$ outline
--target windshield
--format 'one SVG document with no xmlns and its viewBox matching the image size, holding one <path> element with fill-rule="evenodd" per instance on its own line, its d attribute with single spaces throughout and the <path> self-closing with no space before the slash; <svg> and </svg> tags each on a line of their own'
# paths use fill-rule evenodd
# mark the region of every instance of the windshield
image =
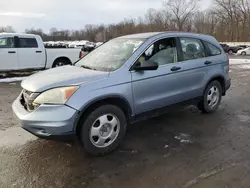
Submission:
<svg viewBox="0 0 250 188">
<path fill-rule="evenodd" d="M 108 72 L 116 70 L 120 68 L 132 55 L 135 51 L 144 41 L 144 39 L 131 39 L 117 38 L 119 39 L 114 39 L 102 45 L 87 55 L 78 62 L 77 62 L 75 66 L 81 67 L 94 70 L 101 71 L 106 71 Z"/>
</svg>

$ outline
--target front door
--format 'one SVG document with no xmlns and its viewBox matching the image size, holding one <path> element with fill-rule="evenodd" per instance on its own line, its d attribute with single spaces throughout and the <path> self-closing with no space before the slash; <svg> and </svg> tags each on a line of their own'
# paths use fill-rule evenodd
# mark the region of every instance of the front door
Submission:
<svg viewBox="0 0 250 188">
<path fill-rule="evenodd" d="M 14 42 L 14 38 L 12 37 L 1 37 L 0 40 L 0 71 L 14 70 L 18 70 L 19 69 L 18 64 L 18 59 L 17 48 L 15 48 Z"/>
<path fill-rule="evenodd" d="M 176 46 L 177 42 L 176 38 L 167 38 L 158 41 L 151 45 L 142 55 L 136 63 L 142 64 L 146 61 L 152 61 L 156 62 L 159 66 L 157 70 L 141 71 L 131 71 L 132 77 L 132 85 L 134 101 L 134 105 L 135 113 L 138 114 L 155 109 L 163 107 L 173 102 L 172 97 L 178 88 L 177 89 L 176 84 L 180 81 L 176 75 L 176 73 L 179 71 L 174 69 L 174 63 L 178 62 L 178 55 Z"/>
</svg>

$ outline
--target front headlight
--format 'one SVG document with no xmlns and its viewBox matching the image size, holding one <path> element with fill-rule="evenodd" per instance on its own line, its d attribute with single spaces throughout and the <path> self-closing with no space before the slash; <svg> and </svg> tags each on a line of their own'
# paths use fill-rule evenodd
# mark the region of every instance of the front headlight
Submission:
<svg viewBox="0 0 250 188">
<path fill-rule="evenodd" d="M 77 86 L 72 86 L 68 87 L 64 87 L 51 89 L 44 92 L 39 95 L 34 101 L 35 104 L 65 104 L 70 97 L 76 92 L 79 87 Z"/>
</svg>

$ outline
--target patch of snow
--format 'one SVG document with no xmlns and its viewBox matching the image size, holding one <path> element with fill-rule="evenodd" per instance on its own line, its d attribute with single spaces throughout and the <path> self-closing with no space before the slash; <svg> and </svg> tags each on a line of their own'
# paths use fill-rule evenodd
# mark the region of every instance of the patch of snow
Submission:
<svg viewBox="0 0 250 188">
<path fill-rule="evenodd" d="M 238 115 L 238 119 L 239 117 L 240 121 L 245 122 L 249 122 L 250 120 L 250 116 L 246 115 Z"/>
<path fill-rule="evenodd" d="M 22 81 L 28 78 L 29 77 L 14 77 L 12 78 L 6 78 L 0 79 L 0 83 L 4 83 L 15 82 Z"/>
<path fill-rule="evenodd" d="M 0 73 L 0 76 L 4 76 L 3 77 L 7 76 L 7 73 Z"/>
<path fill-rule="evenodd" d="M 193 143 L 193 140 L 189 134 L 180 133 L 180 135 L 178 136 L 173 137 L 178 140 L 180 140 L 180 143 Z"/>
<path fill-rule="evenodd" d="M 237 68 L 246 69 L 250 69 L 250 64 L 248 65 L 244 64 L 246 65 L 238 65 Z"/>
<path fill-rule="evenodd" d="M 191 141 L 189 140 L 181 139 L 180 142 L 183 143 L 191 143 Z"/>
<path fill-rule="evenodd" d="M 230 65 L 235 65 L 244 64 L 248 64 L 249 63 L 250 65 L 250 59 L 230 59 L 229 62 Z"/>
</svg>

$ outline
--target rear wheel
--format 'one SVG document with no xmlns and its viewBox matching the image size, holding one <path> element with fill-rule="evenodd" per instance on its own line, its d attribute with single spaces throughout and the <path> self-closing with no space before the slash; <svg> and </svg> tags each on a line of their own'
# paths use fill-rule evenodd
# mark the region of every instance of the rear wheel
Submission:
<svg viewBox="0 0 250 188">
<path fill-rule="evenodd" d="M 215 80 L 210 83 L 205 90 L 203 98 L 198 104 L 198 108 L 204 113 L 210 113 L 215 112 L 218 108 L 220 104 L 222 96 L 222 88 L 221 84 L 217 81 Z"/>
<path fill-rule="evenodd" d="M 246 52 L 243 51 L 241 54 L 242 55 L 244 55 L 245 57 L 246 53 Z"/>
<path fill-rule="evenodd" d="M 67 59 L 63 58 L 58 58 L 60 59 L 55 60 L 52 67 L 55 68 L 53 67 L 58 67 L 68 65 L 72 63 Z"/>
<path fill-rule="evenodd" d="M 234 51 L 230 50 L 229 49 L 228 54 L 232 55 L 234 53 L 232 52 Z"/>
<path fill-rule="evenodd" d="M 125 115 L 121 109 L 116 106 L 112 105 L 105 105 L 101 106 L 90 113 L 84 122 L 80 122 L 81 130 L 80 135 L 80 139 L 86 151 L 94 155 L 100 155 L 108 153 L 116 149 L 122 140 L 126 132 L 127 123 Z"/>
</svg>

